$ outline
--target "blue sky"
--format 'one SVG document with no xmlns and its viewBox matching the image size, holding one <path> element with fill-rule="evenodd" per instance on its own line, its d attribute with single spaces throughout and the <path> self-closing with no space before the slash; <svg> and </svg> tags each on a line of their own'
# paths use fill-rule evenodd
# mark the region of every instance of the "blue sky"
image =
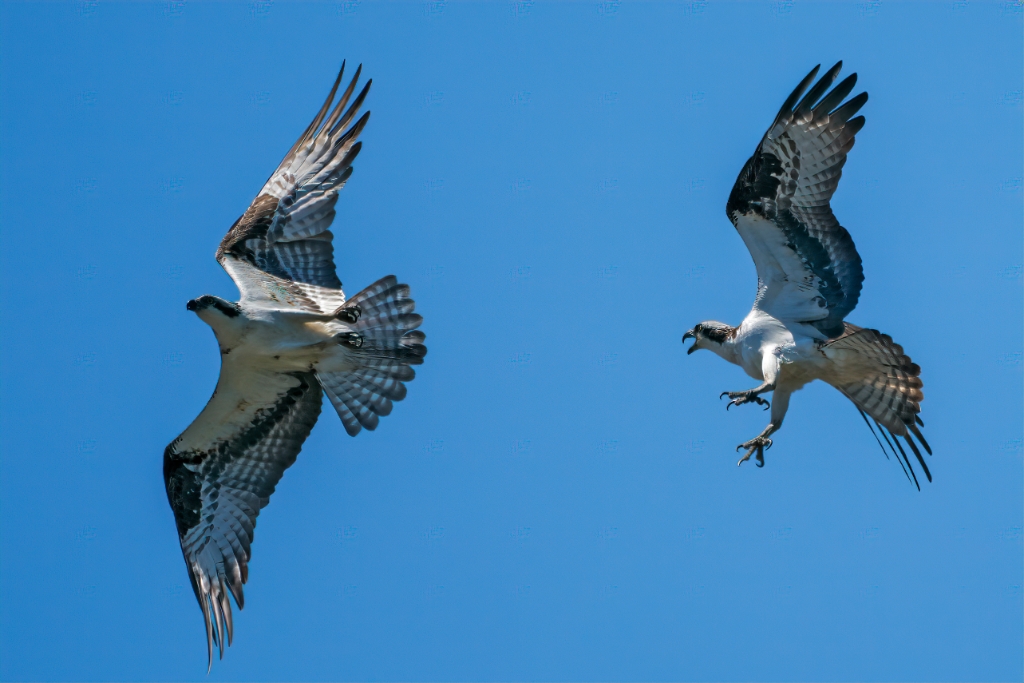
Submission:
<svg viewBox="0 0 1024 683">
<path fill-rule="evenodd" d="M 0 677 L 6 680 L 1015 680 L 1022 678 L 1022 16 L 1020 3 L 566 3 L 159 3 L 78 2 L 0 5 L 0 270 L 3 288 L 0 398 Z M 374 79 L 363 151 L 336 208 L 337 268 L 350 294 L 390 272 L 411 285 L 431 351 L 405 399 L 376 431 L 351 439 L 327 410 L 258 522 L 244 612 L 236 613 L 235 643 L 207 679 L 202 620 L 188 582 L 161 476 L 162 449 L 200 412 L 215 384 L 219 362 L 213 335 L 183 304 L 203 292 L 238 297 L 213 257 L 217 243 L 315 113 L 344 57 Z M 750 407 L 727 413 L 717 394 L 754 385 L 741 371 L 708 353 L 686 356 L 679 336 L 703 318 L 740 322 L 755 294 L 754 266 L 723 211 L 734 178 L 788 93 L 814 64 L 842 60 L 871 98 L 833 206 L 864 259 L 865 287 L 850 322 L 887 331 L 922 366 L 933 481 L 918 492 L 882 454 L 852 405 L 828 385 L 814 384 L 797 394 L 763 469 L 736 466 L 735 446 L 763 429 L 766 415 Z"/>
</svg>

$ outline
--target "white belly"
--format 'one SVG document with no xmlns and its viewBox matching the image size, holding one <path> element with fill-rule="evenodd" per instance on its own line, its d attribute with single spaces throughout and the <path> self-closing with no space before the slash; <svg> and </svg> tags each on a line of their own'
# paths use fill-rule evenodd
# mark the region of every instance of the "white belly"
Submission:
<svg viewBox="0 0 1024 683">
<path fill-rule="evenodd" d="M 310 321 L 306 316 L 277 311 L 258 311 L 251 315 L 243 314 L 244 319 L 232 330 L 215 330 L 224 355 L 230 354 L 255 369 L 263 369 L 278 372 L 313 371 L 335 372 L 352 368 L 351 355 L 346 346 L 338 342 L 337 335 L 348 330 L 341 322 Z"/>
</svg>

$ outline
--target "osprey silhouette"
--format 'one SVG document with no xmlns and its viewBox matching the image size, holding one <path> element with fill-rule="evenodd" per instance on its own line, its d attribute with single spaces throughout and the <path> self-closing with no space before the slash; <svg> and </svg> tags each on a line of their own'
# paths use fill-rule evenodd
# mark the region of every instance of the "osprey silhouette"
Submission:
<svg viewBox="0 0 1024 683">
<path fill-rule="evenodd" d="M 372 431 L 406 393 L 405 383 L 415 378 L 413 366 L 422 363 L 427 350 L 409 288 L 388 275 L 347 300 L 335 271 L 332 226 L 338 193 L 348 179 L 361 145 L 356 139 L 368 120 L 369 111 L 353 122 L 371 85 L 369 80 L 348 107 L 362 67 L 332 108 L 344 71 L 344 62 L 327 100 L 252 203 L 222 239 L 215 256 L 242 294 L 238 303 L 207 295 L 189 301 L 186 307 L 214 329 L 223 362 L 214 394 L 199 416 L 164 451 L 164 478 L 189 576 L 205 622 L 209 672 L 216 643 L 222 658 L 226 644 L 231 645 L 233 629 L 229 592 L 241 610 L 256 520 L 286 469 L 292 465 L 321 412 L 322 394 L 326 394 L 350 436 L 365 428 Z"/>
<path fill-rule="evenodd" d="M 725 210 L 753 258 L 758 276 L 757 296 L 750 312 L 737 328 L 717 321 L 702 321 L 684 334 L 682 340 L 694 339 L 687 353 L 707 348 L 763 383 L 749 390 L 722 393 L 731 399 L 727 407 L 749 403 L 770 407 L 770 423 L 760 434 L 736 448 L 745 451 L 738 465 L 755 455 L 758 466 L 764 466 L 764 450 L 772 445 L 771 435 L 781 428 L 792 393 L 817 378 L 833 386 L 854 403 L 884 452 L 883 439 L 909 478 L 921 489 L 900 438 L 914 454 L 930 482 L 931 476 L 918 444 L 930 455 L 932 450 L 921 433 L 920 403 L 923 399 L 920 369 L 888 335 L 844 322 L 857 303 L 863 280 L 861 259 L 847 230 L 836 219 L 829 205 L 855 137 L 866 121 L 863 116 L 853 117 L 868 99 L 865 92 L 843 102 L 856 85 L 856 73 L 829 90 L 843 66 L 840 61 L 808 90 L 821 65 L 814 67 L 787 99 L 752 156 L 743 167 L 729 197 Z M 771 406 L 762 394 L 773 391 Z"/>
</svg>

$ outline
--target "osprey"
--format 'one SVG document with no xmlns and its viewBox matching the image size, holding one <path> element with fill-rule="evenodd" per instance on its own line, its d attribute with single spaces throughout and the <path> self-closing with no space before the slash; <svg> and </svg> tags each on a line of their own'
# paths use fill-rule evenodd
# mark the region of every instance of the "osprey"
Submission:
<svg viewBox="0 0 1024 683">
<path fill-rule="evenodd" d="M 852 118 L 868 99 L 864 92 L 842 103 L 856 85 L 855 73 L 827 92 L 841 71 L 840 61 L 801 98 L 819 71 L 817 65 L 789 96 L 755 151 L 743 167 L 729 197 L 726 210 L 754 260 L 758 277 L 757 296 L 750 312 L 737 328 L 715 321 L 701 322 L 684 334 L 682 340 L 694 339 L 687 353 L 707 348 L 763 383 L 751 390 L 722 393 L 730 399 L 728 407 L 750 403 L 771 407 L 770 423 L 758 436 L 737 446 L 746 450 L 738 465 L 756 453 L 757 466 L 763 466 L 764 449 L 772 446 L 770 436 L 781 427 L 792 393 L 817 378 L 835 387 L 855 404 L 873 434 L 872 421 L 906 474 L 921 489 L 900 438 L 906 441 L 930 482 L 931 476 L 917 443 L 930 455 L 931 449 L 921 433 L 920 403 L 923 399 L 920 369 L 887 334 L 843 322 L 857 304 L 863 280 L 861 259 L 847 230 L 839 224 L 829 205 L 856 134 L 864 125 L 864 116 Z M 761 396 L 774 391 L 771 405 Z"/>
<path fill-rule="evenodd" d="M 335 270 L 331 231 L 337 194 L 351 174 L 362 143 L 355 141 L 369 118 L 369 111 L 352 123 L 373 81 L 368 81 L 346 110 L 360 75 L 361 66 L 332 110 L 332 105 L 344 72 L 344 62 L 327 100 L 244 214 L 235 222 L 221 242 L 215 256 L 242 293 L 237 304 L 207 294 L 187 302 L 187 308 L 212 327 L 220 348 L 222 367 L 214 394 L 198 418 L 164 450 L 164 479 L 189 576 L 205 622 L 210 668 L 215 642 L 222 658 L 226 641 L 230 646 L 233 629 L 229 592 L 241 610 L 256 519 L 317 421 L 325 393 L 351 436 L 373 428 L 407 392 L 403 383 L 414 379 L 413 365 L 421 364 L 426 350 L 409 288 L 388 275 L 347 301 Z"/>
</svg>

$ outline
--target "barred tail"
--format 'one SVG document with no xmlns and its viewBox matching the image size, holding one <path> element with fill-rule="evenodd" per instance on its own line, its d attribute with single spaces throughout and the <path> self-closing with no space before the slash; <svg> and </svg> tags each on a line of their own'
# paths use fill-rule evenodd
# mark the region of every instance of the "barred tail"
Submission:
<svg viewBox="0 0 1024 683">
<path fill-rule="evenodd" d="M 931 456 L 932 450 L 918 427 L 925 426 L 918 415 L 923 395 L 920 369 L 889 336 L 872 329 L 859 328 L 846 322 L 843 334 L 825 343 L 822 349 L 828 357 L 838 360 L 843 367 L 857 369 L 852 373 L 843 371 L 839 380 L 829 382 L 854 403 L 885 454 L 892 453 L 908 477 L 920 489 L 916 475 L 899 438 L 903 439 L 921 466 L 929 482 L 933 479 L 921 452 L 921 448 Z M 879 431 L 876 435 L 872 422 Z"/>
<path fill-rule="evenodd" d="M 318 373 L 319 380 L 349 434 L 355 436 L 364 428 L 374 431 L 381 417 L 390 414 L 394 401 L 401 401 L 406 395 L 405 383 L 416 377 L 412 366 L 422 364 L 427 349 L 423 343 L 425 335 L 416 329 L 422 322 L 422 317 L 414 312 L 415 302 L 409 297 L 409 285 L 399 284 L 394 276 L 387 276 L 358 293 L 337 310 L 335 315 L 346 322 L 360 338 L 360 343 L 350 347 L 350 353 L 359 364 L 356 369 L 346 372 Z"/>
</svg>

